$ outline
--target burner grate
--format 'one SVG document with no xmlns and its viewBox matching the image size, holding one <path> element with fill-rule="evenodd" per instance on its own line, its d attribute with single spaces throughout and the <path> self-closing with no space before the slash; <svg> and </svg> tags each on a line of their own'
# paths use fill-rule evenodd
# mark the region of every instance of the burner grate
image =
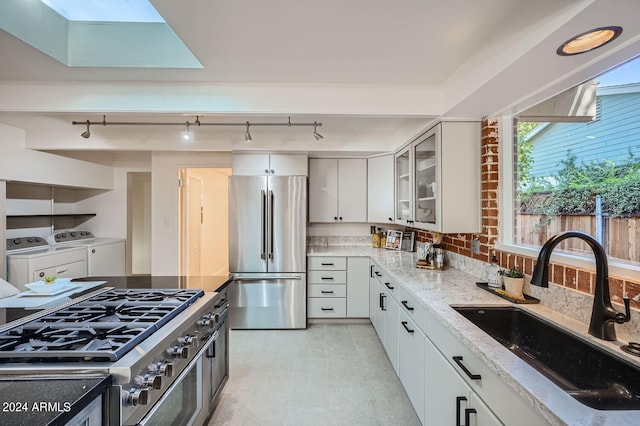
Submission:
<svg viewBox="0 0 640 426">
<path fill-rule="evenodd" d="M 204 294 L 203 290 L 178 290 L 172 289 L 134 290 L 112 289 L 81 302 L 65 307 L 24 324 L 0 333 L 0 362 L 11 362 L 26 358 L 48 358 L 94 360 L 108 359 L 114 361 L 118 359 L 188 307 L 191 303 Z"/>
</svg>

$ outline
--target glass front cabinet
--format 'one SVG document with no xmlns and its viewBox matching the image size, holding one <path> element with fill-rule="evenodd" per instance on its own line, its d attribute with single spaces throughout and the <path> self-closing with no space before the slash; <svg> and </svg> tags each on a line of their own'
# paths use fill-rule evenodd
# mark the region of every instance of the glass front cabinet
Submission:
<svg viewBox="0 0 640 426">
<path fill-rule="evenodd" d="M 481 166 L 480 161 L 481 131 L 480 122 L 441 122 L 431 128 L 396 154 L 396 223 L 434 232 L 449 233 L 473 233 L 481 231 Z"/>
<path fill-rule="evenodd" d="M 396 217 L 395 224 L 413 225 L 413 199 L 412 195 L 413 189 L 413 151 L 411 146 L 408 146 L 398 152 L 395 157 L 396 205 Z"/>
</svg>

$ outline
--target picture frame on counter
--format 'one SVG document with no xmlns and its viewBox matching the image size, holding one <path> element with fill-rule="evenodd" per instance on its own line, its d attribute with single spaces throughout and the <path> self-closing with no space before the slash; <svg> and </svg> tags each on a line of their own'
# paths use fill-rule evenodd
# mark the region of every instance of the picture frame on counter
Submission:
<svg viewBox="0 0 640 426">
<path fill-rule="evenodd" d="M 397 250 L 401 250 L 402 246 L 402 241 L 403 231 L 389 230 L 387 232 L 386 249 Z"/>
</svg>

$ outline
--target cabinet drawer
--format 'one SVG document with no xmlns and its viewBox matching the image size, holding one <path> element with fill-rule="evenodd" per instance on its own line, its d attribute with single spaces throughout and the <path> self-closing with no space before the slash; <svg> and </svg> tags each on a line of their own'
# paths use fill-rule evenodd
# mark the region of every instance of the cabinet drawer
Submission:
<svg viewBox="0 0 640 426">
<path fill-rule="evenodd" d="M 320 271 L 310 270 L 307 275 L 308 283 L 319 284 L 346 284 L 346 271 Z"/>
<path fill-rule="evenodd" d="M 399 287 L 395 281 L 389 275 L 378 269 L 374 273 L 376 276 L 376 278 L 387 291 L 397 300 L 398 294 Z"/>
<path fill-rule="evenodd" d="M 396 296 L 401 309 L 408 317 L 412 319 L 417 326 L 424 332 L 425 330 L 425 309 L 423 304 L 418 302 L 404 287 L 398 287 Z"/>
<path fill-rule="evenodd" d="M 318 270 L 322 271 L 331 270 L 346 270 L 346 257 L 314 257 L 308 257 L 308 270 Z"/>
<path fill-rule="evenodd" d="M 309 284 L 308 287 L 308 297 L 313 298 L 334 298 L 338 297 L 342 298 L 346 297 L 346 285 L 333 285 L 313 284 Z"/>
<path fill-rule="evenodd" d="M 346 318 L 346 298 L 308 298 L 308 303 L 307 310 L 309 318 Z"/>
</svg>

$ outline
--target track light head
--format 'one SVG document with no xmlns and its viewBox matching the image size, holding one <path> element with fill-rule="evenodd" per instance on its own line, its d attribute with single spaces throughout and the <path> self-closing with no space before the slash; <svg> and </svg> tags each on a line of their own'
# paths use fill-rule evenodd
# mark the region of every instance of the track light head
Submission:
<svg viewBox="0 0 640 426">
<path fill-rule="evenodd" d="M 83 138 L 87 139 L 89 138 L 91 134 L 90 133 L 90 121 L 88 120 L 87 119 L 86 124 L 87 128 L 86 131 L 82 132 L 81 135 Z"/>
<path fill-rule="evenodd" d="M 193 141 L 193 133 L 189 128 L 189 123 L 187 120 L 185 130 L 181 131 L 180 138 L 183 143 L 188 143 Z"/>
<path fill-rule="evenodd" d="M 249 131 L 250 124 L 247 120 L 246 124 L 245 141 L 247 142 L 251 142 L 252 140 L 252 139 L 251 135 Z"/>
<path fill-rule="evenodd" d="M 317 132 L 318 123 L 316 122 L 314 122 L 314 127 L 313 134 L 314 138 L 318 141 L 324 138 L 323 137 L 323 136 Z"/>
</svg>

